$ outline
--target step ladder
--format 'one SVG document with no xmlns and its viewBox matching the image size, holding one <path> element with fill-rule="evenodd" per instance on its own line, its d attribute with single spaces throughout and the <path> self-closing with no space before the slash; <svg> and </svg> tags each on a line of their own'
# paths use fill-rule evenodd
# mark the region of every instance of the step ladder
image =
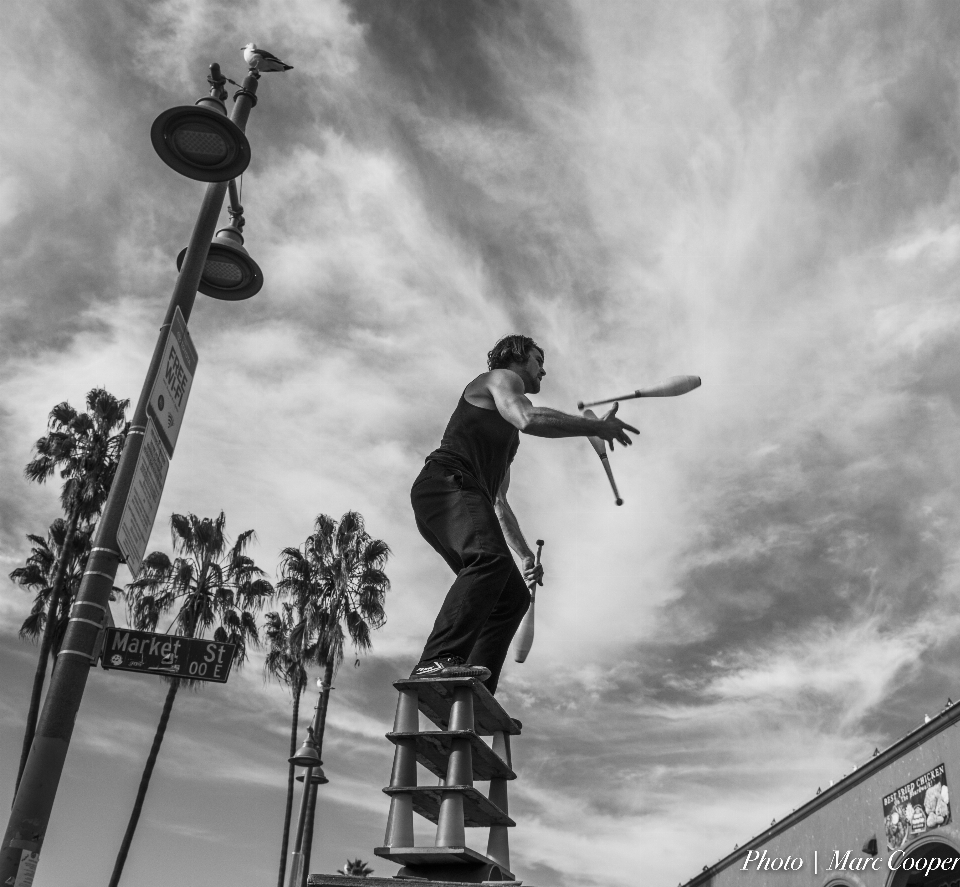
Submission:
<svg viewBox="0 0 960 887">
<path fill-rule="evenodd" d="M 479 679 L 459 677 L 396 681 L 399 697 L 393 731 L 386 736 L 396 746 L 390 785 L 383 790 L 391 799 L 384 846 L 373 849 L 377 856 L 403 865 L 395 878 L 454 882 L 515 881 L 510 868 L 508 829 L 516 825 L 508 814 L 507 783 L 517 777 L 511 766 L 510 737 L 521 732 L 520 723 L 509 717 Z M 414 812 L 437 824 L 434 846 L 415 846 L 413 823 Z M 489 827 L 486 855 L 465 846 L 465 828 Z M 439 777 L 439 784 L 418 785 L 417 763 Z M 421 712 L 438 728 L 434 731 L 419 731 L 419 716 Z M 490 782 L 486 796 L 475 787 L 474 782 Z M 479 737 L 492 735 L 492 748 Z"/>
</svg>

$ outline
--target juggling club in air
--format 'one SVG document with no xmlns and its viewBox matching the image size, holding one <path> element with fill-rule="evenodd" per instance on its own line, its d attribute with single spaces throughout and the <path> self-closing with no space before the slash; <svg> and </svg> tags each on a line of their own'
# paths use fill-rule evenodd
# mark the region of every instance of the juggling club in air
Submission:
<svg viewBox="0 0 960 887">
<path fill-rule="evenodd" d="M 605 471 L 611 487 L 615 496 L 615 503 L 618 507 L 623 504 L 623 499 L 621 498 L 610 466 L 605 443 L 600 437 L 594 436 L 588 436 L 588 440 L 597 453 L 600 459 Z M 596 413 L 589 409 L 584 409 L 583 414 L 586 418 L 597 419 Z"/>
<path fill-rule="evenodd" d="M 586 403 L 581 401 L 577 403 L 578 409 L 582 410 L 586 407 L 609 403 L 616 401 L 639 398 L 679 396 L 695 389 L 701 385 L 701 377 L 692 375 L 673 376 L 665 381 L 649 387 L 638 389 L 631 393 L 617 397 Z"/>
</svg>

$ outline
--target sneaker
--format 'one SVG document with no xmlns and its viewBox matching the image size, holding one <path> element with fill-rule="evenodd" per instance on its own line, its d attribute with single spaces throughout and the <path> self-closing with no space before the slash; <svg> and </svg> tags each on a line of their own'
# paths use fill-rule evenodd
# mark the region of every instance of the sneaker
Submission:
<svg viewBox="0 0 960 887">
<path fill-rule="evenodd" d="M 417 665 L 411 674 L 409 679 L 422 679 L 456 677 L 469 677 L 485 680 L 492 674 L 488 668 L 481 666 L 472 666 L 466 663 L 462 657 L 455 656 L 422 662 Z"/>
</svg>

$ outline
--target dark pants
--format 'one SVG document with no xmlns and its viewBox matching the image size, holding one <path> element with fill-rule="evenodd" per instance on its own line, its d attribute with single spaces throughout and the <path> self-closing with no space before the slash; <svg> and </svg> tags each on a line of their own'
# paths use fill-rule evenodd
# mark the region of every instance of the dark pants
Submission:
<svg viewBox="0 0 960 887">
<path fill-rule="evenodd" d="M 488 667 L 492 675 L 485 683 L 490 692 L 494 692 L 513 637 L 529 605 L 530 594 L 506 542 L 492 503 L 471 477 L 429 461 L 412 486 L 411 499 L 419 532 L 444 559 L 457 576 L 444 601 L 421 657 L 422 662 L 450 656 L 461 656 L 470 664 Z"/>
</svg>

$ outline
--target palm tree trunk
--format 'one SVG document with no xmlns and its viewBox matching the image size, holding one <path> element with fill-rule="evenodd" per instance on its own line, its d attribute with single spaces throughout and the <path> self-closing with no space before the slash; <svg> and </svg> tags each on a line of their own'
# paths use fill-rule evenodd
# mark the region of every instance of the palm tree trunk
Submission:
<svg viewBox="0 0 960 887">
<path fill-rule="evenodd" d="M 290 763 L 288 767 L 288 779 L 285 811 L 278 882 L 278 887 L 284 887 L 284 881 L 288 848 L 295 783 L 295 765 Z M 299 708 L 301 689 L 298 685 L 293 688 L 293 711 L 290 744 L 290 757 L 295 756 L 297 749 L 297 743 Z"/>
<path fill-rule="evenodd" d="M 108 887 L 117 887 L 140 816 L 153 771 L 180 682 L 178 678 L 172 678 L 151 749 L 144 770 L 133 809 L 122 842 Z"/>
<path fill-rule="evenodd" d="M 73 541 L 80 518 L 80 506 L 75 505 L 70 515 L 63 546 L 57 561 L 52 583 L 43 632 L 41 638 L 39 654 L 26 721 L 20 762 L 16 779 L 15 794 L 18 789 L 36 730 L 44 684 L 54 635 L 58 621 L 65 576 Z"/>
<path fill-rule="evenodd" d="M 326 716 L 334 669 L 334 663 L 331 653 L 325 664 L 317 718 L 317 726 L 315 732 L 318 754 L 322 755 L 322 750 Z M 309 874 L 309 868 L 312 846 L 315 810 L 317 793 L 316 786 L 313 786 L 309 796 L 309 802 L 303 842 L 304 864 L 304 871 Z"/>
</svg>

